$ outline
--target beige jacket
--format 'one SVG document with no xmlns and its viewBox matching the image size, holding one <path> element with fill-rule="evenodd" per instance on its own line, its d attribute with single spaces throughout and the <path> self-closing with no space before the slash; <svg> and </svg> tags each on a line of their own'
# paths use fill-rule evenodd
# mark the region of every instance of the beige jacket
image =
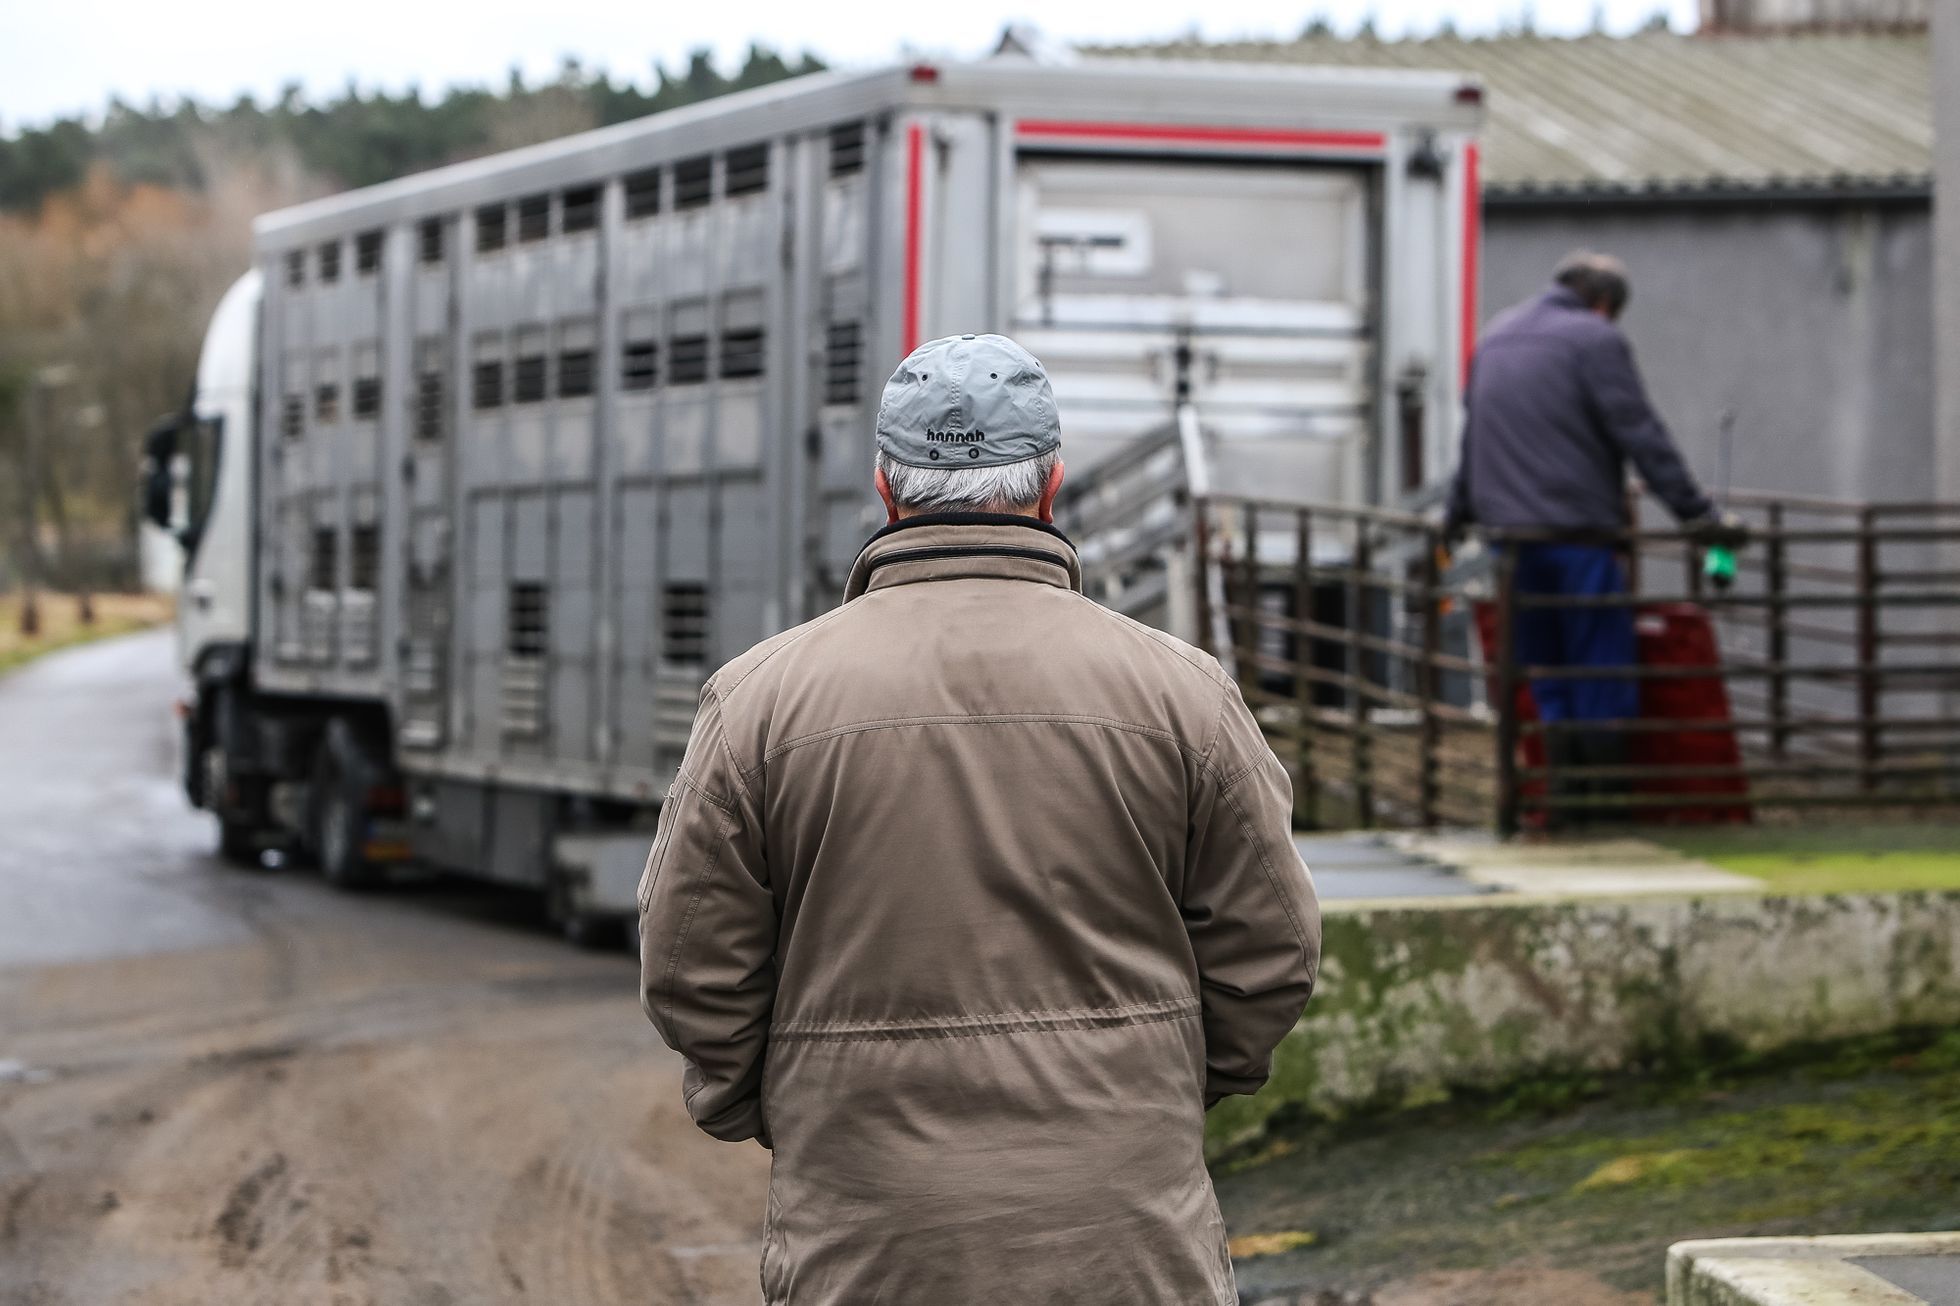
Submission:
<svg viewBox="0 0 1960 1306">
<path fill-rule="evenodd" d="M 1255 1092 L 1312 990 L 1321 938 L 1315 895 L 1290 837 L 1290 784 L 1236 690 L 1211 657 L 1096 605 L 1079 592 L 1079 561 L 1063 535 L 1028 519 L 949 513 L 881 531 L 857 560 L 842 607 L 735 658 L 707 683 L 685 761 L 665 807 L 640 891 L 644 1010 L 684 1058 L 687 1108 L 708 1134 L 774 1146 L 761 1281 L 771 1306 L 1199 1305 L 1237 1301 L 1223 1227 L 1202 1157 L 1202 1114 L 1221 1095 Z"/>
</svg>

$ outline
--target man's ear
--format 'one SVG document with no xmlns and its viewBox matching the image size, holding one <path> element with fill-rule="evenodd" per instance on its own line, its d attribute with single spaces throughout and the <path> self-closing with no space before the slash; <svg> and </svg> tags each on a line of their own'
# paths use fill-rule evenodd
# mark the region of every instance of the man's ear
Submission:
<svg viewBox="0 0 1960 1306">
<path fill-rule="evenodd" d="M 1038 514 L 1042 522 L 1052 524 L 1054 519 L 1054 503 L 1064 479 L 1065 469 L 1064 463 L 1058 459 L 1052 471 L 1039 503 Z"/>
<path fill-rule="evenodd" d="M 882 468 L 877 468 L 874 473 L 874 485 L 887 510 L 887 525 L 899 521 L 899 515 L 890 485 Z"/>
</svg>

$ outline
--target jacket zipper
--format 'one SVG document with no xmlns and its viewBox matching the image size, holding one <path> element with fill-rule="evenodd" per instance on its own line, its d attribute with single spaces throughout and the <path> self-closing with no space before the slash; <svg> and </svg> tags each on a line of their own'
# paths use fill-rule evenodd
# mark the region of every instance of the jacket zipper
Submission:
<svg viewBox="0 0 1960 1306">
<path fill-rule="evenodd" d="M 891 563 L 922 561 L 946 558 L 992 556 L 1004 556 L 1046 562 L 1061 568 L 1065 573 L 1069 571 L 1068 563 L 1060 556 L 1045 550 L 1009 545 L 944 545 L 893 551 L 874 559 L 869 570 Z"/>
</svg>

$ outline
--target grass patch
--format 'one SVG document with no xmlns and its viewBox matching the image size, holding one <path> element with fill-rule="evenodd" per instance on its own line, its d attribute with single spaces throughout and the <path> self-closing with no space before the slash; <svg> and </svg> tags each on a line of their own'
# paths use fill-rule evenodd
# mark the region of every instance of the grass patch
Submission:
<svg viewBox="0 0 1960 1306">
<path fill-rule="evenodd" d="M 1652 837 L 1682 853 L 1763 881 L 1772 891 L 1781 893 L 1890 892 L 1960 889 L 1960 825 L 1928 824 L 1826 826 L 1807 828 L 1732 828 L 1718 831 L 1656 833 Z"/>
<path fill-rule="evenodd" d="M 169 597 L 149 594 L 100 594 L 93 596 L 95 619 L 91 625 L 81 621 L 81 605 L 77 596 L 43 592 L 39 597 L 40 630 L 33 638 L 20 634 L 21 597 L 18 593 L 0 595 L 0 673 L 8 672 L 38 657 L 58 649 L 151 627 L 169 620 L 173 611 Z"/>
</svg>

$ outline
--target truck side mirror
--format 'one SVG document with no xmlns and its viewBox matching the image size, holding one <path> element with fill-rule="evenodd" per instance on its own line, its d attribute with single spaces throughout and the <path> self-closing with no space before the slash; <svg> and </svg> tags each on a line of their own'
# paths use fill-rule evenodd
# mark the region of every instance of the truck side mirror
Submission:
<svg viewBox="0 0 1960 1306">
<path fill-rule="evenodd" d="M 183 419 L 181 414 L 170 414 L 156 421 L 144 437 L 143 455 L 139 473 L 139 499 L 143 518 L 165 531 L 175 530 L 172 518 L 174 461 L 177 453 L 179 430 Z"/>
</svg>

